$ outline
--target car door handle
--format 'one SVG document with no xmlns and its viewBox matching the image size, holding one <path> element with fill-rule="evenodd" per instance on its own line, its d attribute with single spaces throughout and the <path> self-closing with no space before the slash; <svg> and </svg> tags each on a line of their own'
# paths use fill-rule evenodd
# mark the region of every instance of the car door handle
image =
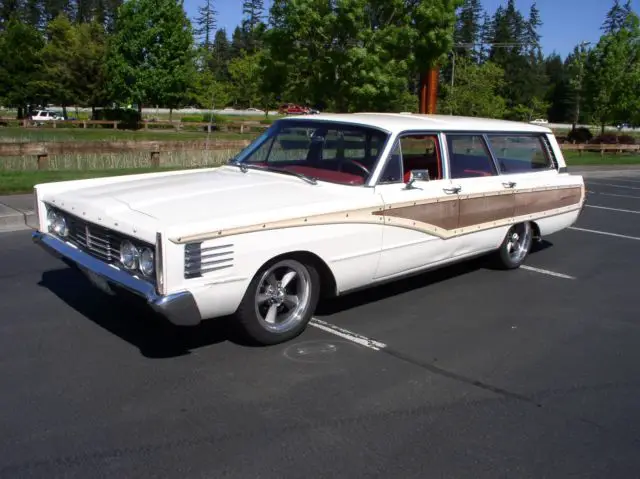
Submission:
<svg viewBox="0 0 640 479">
<path fill-rule="evenodd" d="M 459 186 L 453 186 L 449 188 L 443 188 L 443 191 L 448 194 L 454 194 L 458 193 L 461 189 L 461 187 Z"/>
<path fill-rule="evenodd" d="M 516 185 L 516 183 L 511 181 L 507 182 L 504 182 L 502 183 L 505 188 L 514 188 Z"/>
</svg>

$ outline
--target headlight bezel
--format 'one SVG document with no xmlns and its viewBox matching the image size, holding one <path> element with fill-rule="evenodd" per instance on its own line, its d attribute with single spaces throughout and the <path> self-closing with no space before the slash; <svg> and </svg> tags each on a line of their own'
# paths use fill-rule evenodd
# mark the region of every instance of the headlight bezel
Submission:
<svg viewBox="0 0 640 479">
<path fill-rule="evenodd" d="M 120 255 L 120 262 L 125 269 L 132 271 L 137 270 L 139 263 L 140 251 L 136 245 L 129 239 L 125 239 L 120 243 L 120 247 L 119 251 Z M 125 261 L 125 252 L 123 251 L 126 246 L 129 250 L 128 252 L 131 256 L 131 262 Z"/>
<path fill-rule="evenodd" d="M 144 276 L 148 277 L 152 277 L 155 273 L 155 255 L 153 249 L 145 247 L 140 250 L 140 254 L 138 260 L 138 269 Z M 148 256 L 145 260 L 145 253 Z"/>
</svg>

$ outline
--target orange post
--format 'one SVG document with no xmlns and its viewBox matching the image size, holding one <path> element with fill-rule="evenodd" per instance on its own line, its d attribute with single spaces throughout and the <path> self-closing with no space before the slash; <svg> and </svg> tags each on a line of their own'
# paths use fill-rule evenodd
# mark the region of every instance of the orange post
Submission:
<svg viewBox="0 0 640 479">
<path fill-rule="evenodd" d="M 437 95 L 438 89 L 439 69 L 435 66 L 421 75 L 421 81 L 419 93 L 419 112 L 422 114 L 435 114 L 437 105 Z"/>
</svg>

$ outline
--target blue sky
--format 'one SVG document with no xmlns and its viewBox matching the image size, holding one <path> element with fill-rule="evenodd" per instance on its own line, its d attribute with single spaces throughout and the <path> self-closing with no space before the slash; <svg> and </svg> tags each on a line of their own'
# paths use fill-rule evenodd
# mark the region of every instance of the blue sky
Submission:
<svg viewBox="0 0 640 479">
<path fill-rule="evenodd" d="M 613 5 L 613 0 L 536 0 L 543 24 L 540 30 L 544 54 L 548 55 L 554 51 L 564 57 L 573 50 L 574 46 L 583 40 L 595 43 L 600 36 L 600 27 L 607 11 Z M 214 0 L 215 8 L 218 12 L 218 28 L 226 27 L 229 36 L 242 17 L 242 0 Z M 194 18 L 201 0 L 185 0 L 185 8 L 190 18 Z M 483 0 L 484 7 L 492 14 L 500 4 L 506 5 L 506 0 Z M 533 0 L 516 0 L 516 5 L 518 9 L 527 15 Z M 640 14 L 640 0 L 632 0 L 632 8 Z M 270 6 L 270 0 L 265 0 L 265 6 Z"/>
</svg>

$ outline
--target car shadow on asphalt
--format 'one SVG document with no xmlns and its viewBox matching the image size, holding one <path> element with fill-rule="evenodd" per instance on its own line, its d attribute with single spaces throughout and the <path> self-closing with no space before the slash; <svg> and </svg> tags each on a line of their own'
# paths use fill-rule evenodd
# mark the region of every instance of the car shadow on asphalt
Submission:
<svg viewBox="0 0 640 479">
<path fill-rule="evenodd" d="M 128 296 L 110 296 L 96 289 L 81 272 L 72 267 L 44 272 L 39 284 L 52 292 L 68 305 L 97 325 L 138 348 L 143 356 L 150 358 L 168 358 L 188 355 L 195 349 L 228 341 L 244 346 L 249 346 L 231 325 L 228 317 L 205 321 L 196 326 L 184 327 L 175 326 L 147 307 L 143 300 Z"/>
<path fill-rule="evenodd" d="M 418 274 L 412 276 L 390 282 L 334 298 L 325 299 L 320 302 L 316 311 L 315 315 L 319 317 L 332 315 L 367 304 L 372 303 L 435 284 L 482 269 L 497 270 L 490 256 L 483 256 Z M 551 242 L 544 240 L 533 243 L 529 254 L 535 254 L 553 246 Z"/>
<path fill-rule="evenodd" d="M 44 272 L 38 285 L 46 288 L 79 313 L 94 323 L 138 348 L 143 356 L 150 358 L 168 358 L 189 355 L 192 350 L 228 341 L 243 347 L 256 347 L 239 333 L 231 317 L 203 321 L 197 326 L 181 327 L 173 325 L 147 307 L 144 301 L 129 295 L 111 297 L 94 287 L 81 271 L 68 267 Z M 480 257 L 431 271 L 335 298 L 322 300 L 316 311 L 315 316 L 327 316 L 421 288 L 482 269 L 494 269 L 488 257 Z M 544 240 L 532 246 L 532 255 L 553 245 Z"/>
</svg>

